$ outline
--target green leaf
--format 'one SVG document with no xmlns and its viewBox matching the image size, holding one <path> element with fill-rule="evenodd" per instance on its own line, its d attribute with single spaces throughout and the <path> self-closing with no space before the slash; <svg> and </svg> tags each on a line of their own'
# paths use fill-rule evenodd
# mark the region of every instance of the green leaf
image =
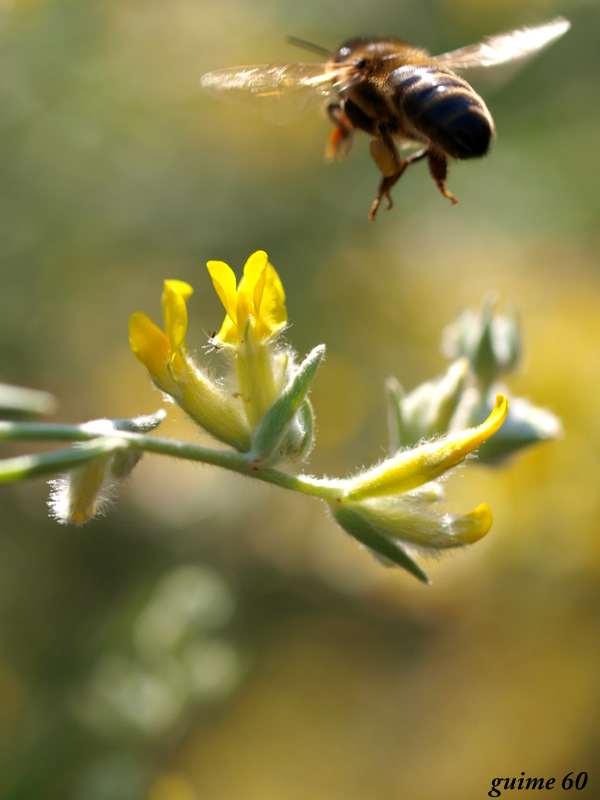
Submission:
<svg viewBox="0 0 600 800">
<path fill-rule="evenodd" d="M 47 392 L 4 384 L 0 384 L 0 419 L 20 419 L 49 414 L 55 411 L 57 404 L 56 399 Z"/>
</svg>

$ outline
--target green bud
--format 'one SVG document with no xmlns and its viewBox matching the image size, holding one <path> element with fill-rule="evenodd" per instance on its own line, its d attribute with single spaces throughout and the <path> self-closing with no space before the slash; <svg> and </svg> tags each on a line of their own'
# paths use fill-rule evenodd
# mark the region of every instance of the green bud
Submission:
<svg viewBox="0 0 600 800">
<path fill-rule="evenodd" d="M 321 345 L 314 348 L 302 363 L 294 372 L 293 376 L 280 395 L 266 412 L 255 429 L 252 440 L 250 458 L 262 464 L 296 456 L 298 452 L 308 453 L 307 445 L 312 443 L 313 424 L 311 407 L 304 402 L 325 351 L 325 346 Z M 296 431 L 289 430 L 295 421 Z"/>
<path fill-rule="evenodd" d="M 484 301 L 480 311 L 466 310 L 444 330 L 442 345 L 444 353 L 449 359 L 468 358 L 471 370 L 479 383 L 486 387 L 501 374 L 515 369 L 521 357 L 521 338 L 518 317 L 514 310 L 508 315 L 495 314 L 496 298 L 489 295 Z"/>
<path fill-rule="evenodd" d="M 312 449 L 314 441 L 314 412 L 310 401 L 307 397 L 301 404 L 290 425 L 287 430 L 280 449 L 285 458 L 291 461 L 301 461 L 306 458 Z"/>
</svg>

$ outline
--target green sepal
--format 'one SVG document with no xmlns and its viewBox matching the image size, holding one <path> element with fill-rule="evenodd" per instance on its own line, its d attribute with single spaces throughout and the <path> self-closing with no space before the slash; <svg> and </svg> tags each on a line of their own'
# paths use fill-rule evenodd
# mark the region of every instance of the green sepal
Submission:
<svg viewBox="0 0 600 800">
<path fill-rule="evenodd" d="M 312 350 L 295 372 L 293 377 L 277 399 L 266 412 L 256 428 L 253 436 L 250 454 L 250 458 L 261 463 L 272 461 L 274 456 L 286 456 L 286 448 L 282 447 L 284 438 L 305 400 L 315 375 L 316 371 L 325 352 L 325 345 L 319 345 Z M 306 420 L 310 419 L 310 424 L 312 428 L 312 413 L 309 406 L 302 409 L 301 417 Z M 312 432 L 304 431 L 301 436 L 298 446 L 306 439 L 305 433 L 309 433 L 312 441 Z"/>
<path fill-rule="evenodd" d="M 401 448 L 410 444 L 411 437 L 409 431 L 408 426 L 403 407 L 403 402 L 406 396 L 401 384 L 396 378 L 392 376 L 386 380 L 385 387 L 387 397 L 388 417 L 389 453 L 393 454 Z"/>
<path fill-rule="evenodd" d="M 430 585 L 428 577 L 418 564 L 410 557 L 398 542 L 381 534 L 366 518 L 354 509 L 346 507 L 343 503 L 329 505 L 333 515 L 340 526 L 350 535 L 374 553 L 379 560 L 383 559 L 383 563 L 389 566 L 395 565 L 401 567 L 425 584 Z"/>
<path fill-rule="evenodd" d="M 449 432 L 452 419 L 464 390 L 468 369 L 468 361 L 462 357 L 449 365 L 444 375 L 422 384 L 406 395 L 396 378 L 390 378 L 386 383 L 388 406 L 388 423 L 390 442 L 390 453 L 393 454 L 402 448 L 411 447 L 422 441 Z"/>
<path fill-rule="evenodd" d="M 494 379 L 499 371 L 499 367 L 496 356 L 494 345 L 492 327 L 492 314 L 493 308 L 491 303 L 484 305 L 481 311 L 479 335 L 471 357 L 471 367 L 478 380 L 485 385 Z"/>
</svg>

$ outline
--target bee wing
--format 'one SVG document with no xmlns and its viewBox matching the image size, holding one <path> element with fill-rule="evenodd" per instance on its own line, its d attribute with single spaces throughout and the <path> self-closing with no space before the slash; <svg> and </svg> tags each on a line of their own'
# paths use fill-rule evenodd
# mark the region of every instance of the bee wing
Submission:
<svg viewBox="0 0 600 800">
<path fill-rule="evenodd" d="M 205 74 L 200 81 L 203 88 L 237 104 L 260 108 L 268 119 L 277 122 L 285 122 L 314 106 L 320 105 L 322 101 L 336 91 L 340 91 L 352 84 L 357 71 L 350 65 L 319 63 L 290 63 L 288 64 L 267 64 L 252 66 L 227 68 Z"/>
<path fill-rule="evenodd" d="M 550 44 L 564 34 L 570 27 L 570 22 L 561 16 L 553 20 L 537 27 L 525 28 L 494 36 L 485 39 L 479 43 L 464 47 L 454 51 L 435 56 L 433 60 L 437 63 L 452 69 L 467 69 L 477 67 L 488 67 L 521 60 L 531 55 Z"/>
</svg>

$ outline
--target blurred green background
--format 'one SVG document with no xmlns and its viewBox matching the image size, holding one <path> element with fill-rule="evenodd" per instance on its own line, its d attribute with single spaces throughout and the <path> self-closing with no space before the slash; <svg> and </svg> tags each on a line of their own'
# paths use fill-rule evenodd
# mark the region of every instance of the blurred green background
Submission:
<svg viewBox="0 0 600 800">
<path fill-rule="evenodd" d="M 199 0 L 1 0 L 0 5 L 0 132 L 1 380 L 51 391 L 60 399 L 57 421 L 152 412 L 162 401 L 127 347 L 128 314 L 140 309 L 157 319 L 163 277 L 180 278 L 195 285 L 188 342 L 201 355 L 207 332 L 219 328 L 223 314 L 204 267 L 208 259 L 224 259 L 239 273 L 249 253 L 265 248 L 285 283 L 291 327 L 286 336 L 301 355 L 323 341 L 329 349 L 312 393 L 319 426 L 310 471 L 341 475 L 382 456 L 386 439 L 383 381 L 392 373 L 408 388 L 443 371 L 439 333 L 464 307 L 477 306 L 490 289 L 521 309 L 526 342 L 524 368 L 510 387 L 561 416 L 565 438 L 528 451 L 498 471 L 472 465 L 448 484 L 452 503 L 460 512 L 487 501 L 496 519 L 490 536 L 470 550 L 426 566 L 434 585 L 427 589 L 405 573 L 383 569 L 338 530 L 318 503 L 206 468 L 146 457 L 109 515 L 77 531 L 48 520 L 43 481 L 0 490 L 0 797 L 14 800 L 190 800 L 473 799 L 486 797 L 494 777 L 591 775 L 582 797 L 598 796 L 597 760 L 600 743 L 599 341 L 600 91 L 598 84 L 600 15 L 595 3 L 501 0 L 403 0 L 399 2 Z M 199 75 L 226 65 L 303 59 L 284 39 L 290 33 L 332 48 L 353 35 L 395 35 L 440 52 L 560 13 L 572 19 L 573 29 L 508 84 L 484 93 L 496 121 L 499 136 L 488 159 L 453 165 L 448 186 L 461 200 L 455 209 L 438 194 L 423 164 L 411 168 L 394 191 L 395 208 L 370 224 L 365 220 L 378 180 L 365 140 L 358 138 L 347 163 L 323 164 L 328 123 L 317 111 L 282 127 L 200 93 Z M 204 440 L 172 410 L 161 434 Z"/>
</svg>

